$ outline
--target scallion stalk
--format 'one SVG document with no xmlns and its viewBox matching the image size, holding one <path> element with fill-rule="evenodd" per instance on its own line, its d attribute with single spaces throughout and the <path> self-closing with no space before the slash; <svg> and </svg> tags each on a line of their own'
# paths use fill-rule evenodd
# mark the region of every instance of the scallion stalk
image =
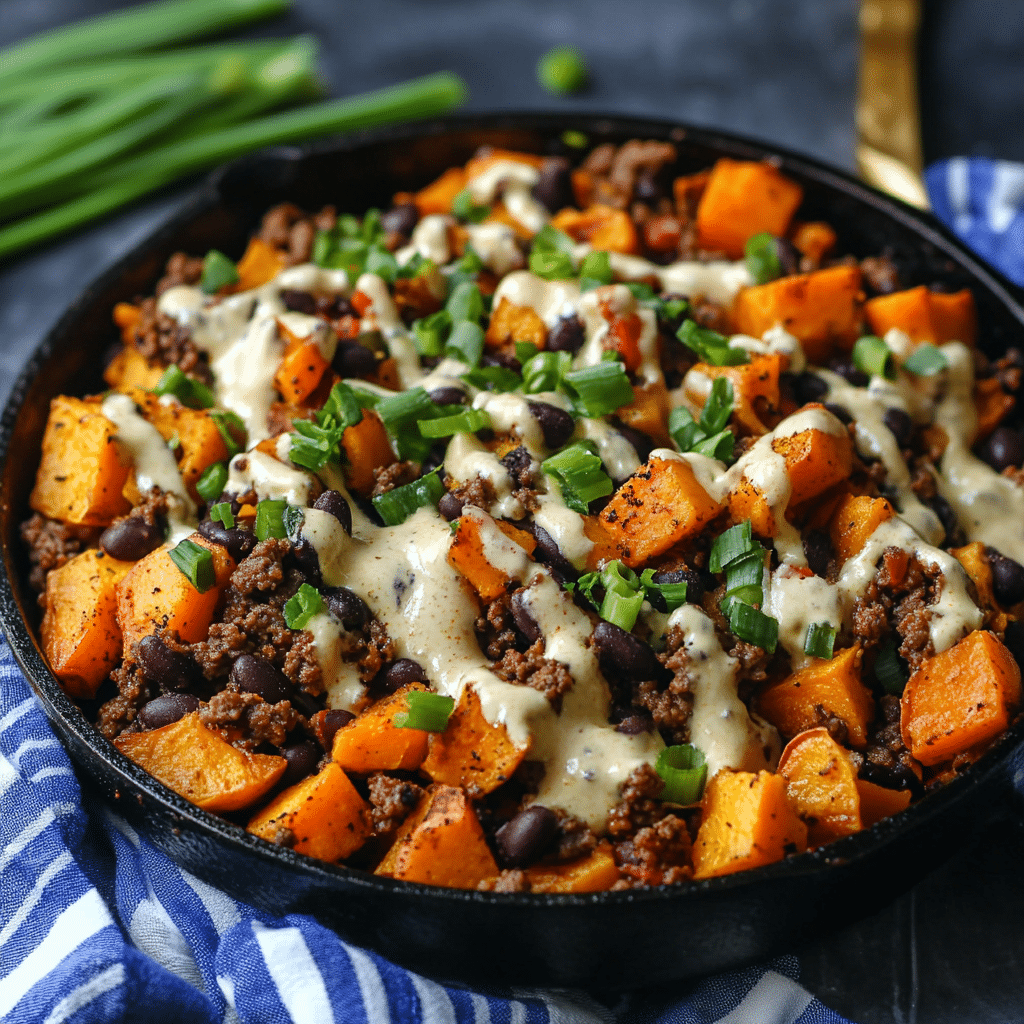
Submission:
<svg viewBox="0 0 1024 1024">
<path fill-rule="evenodd" d="M 668 747 L 661 751 L 655 764 L 655 771 L 666 782 L 660 797 L 661 801 L 685 805 L 695 803 L 701 798 L 707 775 L 707 764 L 705 756 L 699 749 L 690 744 L 682 744 Z"/>
<path fill-rule="evenodd" d="M 406 696 L 408 711 L 397 713 L 392 720 L 395 727 L 400 728 L 418 729 L 431 732 L 443 732 L 454 709 L 454 699 L 440 694 L 418 690 L 412 690 Z"/>
</svg>

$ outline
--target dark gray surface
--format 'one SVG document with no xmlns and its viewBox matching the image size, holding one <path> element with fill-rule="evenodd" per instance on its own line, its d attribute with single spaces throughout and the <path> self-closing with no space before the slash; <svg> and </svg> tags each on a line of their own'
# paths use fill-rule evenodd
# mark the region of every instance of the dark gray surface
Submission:
<svg viewBox="0 0 1024 1024">
<path fill-rule="evenodd" d="M 463 75 L 473 94 L 467 109 L 597 109 L 676 118 L 757 136 L 849 168 L 852 164 L 856 53 L 855 0 L 728 0 L 718 3 L 695 0 L 588 0 L 556 4 L 533 0 L 397 0 L 342 4 L 327 0 L 296 0 L 294 12 L 259 34 L 316 33 L 324 46 L 323 69 L 334 95 L 343 95 L 447 67 Z M 861 1024 L 1022 1024 L 1024 1020 L 1024 890 L 1018 877 L 1024 858 L 1024 833 L 1015 818 L 980 831 L 971 848 L 891 908 L 799 951 L 803 983 L 833 1008 Z M 922 83 L 926 152 L 930 158 L 962 152 L 1024 158 L 1024 130 L 1019 114 L 1024 85 L 1024 7 L 1013 0 L 929 0 L 923 46 Z M 0 269 L 0 398 L 34 346 L 81 288 L 188 198 L 184 185 L 101 224 L 36 251 Z M 32 32 L 85 15 L 127 5 L 108 0 L 3 0 L 0 47 Z M 534 81 L 535 59 L 549 47 L 565 43 L 582 47 L 592 71 L 592 86 L 582 96 L 559 100 L 546 95 Z"/>
</svg>

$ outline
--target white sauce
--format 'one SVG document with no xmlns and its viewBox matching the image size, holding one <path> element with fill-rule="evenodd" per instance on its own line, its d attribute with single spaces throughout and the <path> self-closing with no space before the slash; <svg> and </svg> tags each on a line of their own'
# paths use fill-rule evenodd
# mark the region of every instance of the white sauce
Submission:
<svg viewBox="0 0 1024 1024">
<path fill-rule="evenodd" d="M 511 227 L 505 224 L 496 223 L 470 224 L 465 226 L 470 244 L 485 266 L 500 276 L 525 266 L 525 258 L 516 240 L 515 234 Z"/>
<path fill-rule="evenodd" d="M 232 495 L 244 494 L 253 489 L 260 500 L 269 499 L 275 500 L 284 499 L 290 504 L 304 506 L 308 500 L 312 477 L 306 472 L 287 465 L 265 452 L 254 449 L 233 457 L 229 464 L 229 478 L 224 490 Z"/>
<path fill-rule="evenodd" d="M 447 215 L 431 214 L 422 218 L 413 229 L 409 245 L 396 252 L 396 261 L 403 266 L 416 254 L 430 260 L 440 267 L 451 259 L 448 235 L 449 226 L 454 224 L 454 220 Z"/>
<path fill-rule="evenodd" d="M 827 622 L 838 630 L 844 621 L 839 589 L 817 576 L 804 576 L 787 565 L 782 565 L 772 574 L 763 610 L 779 622 L 779 643 L 790 656 L 792 670 L 797 671 L 814 660 L 803 652 L 808 629 L 812 623 Z"/>
<path fill-rule="evenodd" d="M 467 187 L 475 205 L 491 205 L 501 196 L 510 215 L 530 232 L 536 233 L 549 221 L 548 210 L 532 196 L 532 189 L 539 179 L 539 171 L 530 164 L 509 160 L 497 160 L 468 181 Z"/>
</svg>

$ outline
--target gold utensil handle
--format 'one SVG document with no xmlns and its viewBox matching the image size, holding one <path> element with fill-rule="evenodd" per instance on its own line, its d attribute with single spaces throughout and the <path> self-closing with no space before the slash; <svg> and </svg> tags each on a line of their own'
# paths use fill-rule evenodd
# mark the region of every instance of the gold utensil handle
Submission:
<svg viewBox="0 0 1024 1024">
<path fill-rule="evenodd" d="M 922 177 L 922 159 L 916 66 L 916 40 L 920 17 L 919 0 L 862 0 L 860 11 L 861 58 L 856 118 L 857 134 L 857 161 L 861 176 L 869 183 L 915 206 L 927 209 L 929 204 Z"/>
</svg>

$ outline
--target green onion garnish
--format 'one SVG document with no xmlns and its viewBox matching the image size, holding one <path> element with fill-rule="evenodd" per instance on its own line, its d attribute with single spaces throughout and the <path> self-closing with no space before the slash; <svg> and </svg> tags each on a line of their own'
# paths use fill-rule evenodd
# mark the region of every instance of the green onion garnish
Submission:
<svg viewBox="0 0 1024 1024">
<path fill-rule="evenodd" d="M 172 453 L 176 453 L 178 448 L 181 446 L 181 440 L 179 432 L 176 430 L 167 441 L 167 447 Z"/>
<path fill-rule="evenodd" d="M 727 462 L 733 455 L 735 438 L 731 432 L 724 429 L 732 413 L 734 393 L 731 381 L 725 377 L 718 377 L 713 381 L 711 390 L 697 422 L 685 407 L 679 406 L 670 411 L 668 424 L 669 432 L 681 452 L 691 451 Z"/>
<path fill-rule="evenodd" d="M 692 320 L 685 320 L 677 332 L 677 338 L 698 355 L 703 362 L 713 365 L 740 365 L 749 362 L 749 353 L 744 349 L 730 346 L 727 338 L 715 331 L 701 328 Z"/>
<path fill-rule="evenodd" d="M 284 538 L 293 534 L 302 521 L 303 516 L 302 509 L 289 505 L 285 499 L 266 499 L 258 502 L 254 531 L 259 541 L 263 541 L 269 538 Z"/>
<path fill-rule="evenodd" d="M 556 280 L 572 278 L 575 274 L 575 266 L 571 255 L 563 252 L 551 249 L 539 250 L 535 248 L 531 253 L 529 259 L 529 268 L 532 273 L 547 280 Z"/>
<path fill-rule="evenodd" d="M 204 593 L 214 586 L 216 582 L 212 551 L 188 539 L 184 539 L 168 552 L 169 557 L 199 593 Z"/>
<path fill-rule="evenodd" d="M 202 291 L 208 294 L 213 294 L 225 287 L 236 283 L 240 280 L 236 264 L 221 252 L 215 249 L 211 249 L 204 259 L 200 284 Z"/>
<path fill-rule="evenodd" d="M 159 396 L 172 395 L 178 399 L 181 404 L 194 409 L 203 409 L 208 408 L 214 404 L 215 400 L 213 393 L 205 384 L 187 376 L 175 365 L 171 365 L 165 370 L 154 389 L 154 394 Z"/>
<path fill-rule="evenodd" d="M 629 592 L 623 589 L 607 588 L 600 610 L 600 614 L 603 619 L 627 631 L 632 630 L 644 601 L 643 591 Z"/>
<path fill-rule="evenodd" d="M 375 274 L 389 284 L 393 284 L 398 276 L 398 264 L 394 255 L 385 249 L 374 247 L 368 252 L 364 264 L 364 272 Z"/>
<path fill-rule="evenodd" d="M 375 408 L 393 440 L 400 458 L 421 462 L 429 450 L 430 445 L 425 441 L 417 426 L 420 421 L 435 418 L 439 415 L 439 410 L 422 387 L 416 387 L 380 400 Z"/>
<path fill-rule="evenodd" d="M 427 273 L 436 266 L 433 261 L 425 257 L 420 252 L 415 252 L 407 261 L 405 264 L 398 266 L 396 277 L 399 279 L 409 279 Z"/>
<path fill-rule="evenodd" d="M 341 440 L 346 429 L 362 421 L 362 411 L 356 394 L 346 383 L 338 381 L 332 388 L 327 400 L 315 416 L 315 420 L 297 419 L 292 421 L 295 432 L 289 450 L 289 457 L 295 464 L 314 471 L 321 469 L 329 461 L 339 461 Z"/>
<path fill-rule="evenodd" d="M 233 529 L 235 524 L 235 519 L 232 513 L 230 502 L 221 502 L 212 506 L 209 511 L 210 519 L 214 522 L 218 522 L 228 530 Z"/>
<path fill-rule="evenodd" d="M 687 593 L 687 580 L 671 583 L 654 583 L 653 578 L 655 570 L 649 568 L 643 571 L 640 580 L 646 594 L 657 593 L 664 603 L 666 611 L 671 612 L 686 603 Z"/>
<path fill-rule="evenodd" d="M 485 410 L 468 408 L 455 415 L 422 421 L 418 423 L 419 430 L 424 437 L 434 439 L 452 436 L 457 433 L 473 433 L 490 426 L 490 418 Z"/>
<path fill-rule="evenodd" d="M 714 540 L 709 555 L 709 572 L 720 573 L 734 561 L 760 549 L 760 545 L 753 541 L 750 521 L 746 520 L 725 531 Z"/>
<path fill-rule="evenodd" d="M 498 366 L 477 367 L 461 376 L 462 380 L 476 388 L 503 393 L 514 391 L 522 385 L 522 379 L 519 374 L 509 368 Z"/>
<path fill-rule="evenodd" d="M 580 285 L 581 291 L 588 291 L 600 286 L 611 284 L 613 280 L 613 275 L 608 252 L 596 250 L 586 255 L 580 267 Z"/>
<path fill-rule="evenodd" d="M 360 237 L 369 244 L 373 244 L 379 241 L 383 238 L 384 232 L 381 217 L 380 209 L 371 207 L 365 213 L 359 231 Z"/>
<path fill-rule="evenodd" d="M 484 313 L 484 302 L 478 286 L 474 282 L 464 281 L 456 285 L 448 299 L 445 308 L 450 317 L 452 324 L 457 324 L 461 321 L 470 321 L 477 324 Z"/>
<path fill-rule="evenodd" d="M 445 356 L 461 361 L 470 367 L 477 366 L 483 353 L 484 345 L 484 332 L 478 323 L 468 320 L 463 320 L 456 323 L 444 347 Z"/>
<path fill-rule="evenodd" d="M 207 413 L 216 425 L 230 457 L 234 456 L 244 449 L 244 440 L 247 434 L 245 424 L 237 414 L 226 410 L 211 410 Z M 243 443 L 239 443 L 236 438 L 236 434 L 241 434 Z"/>
<path fill-rule="evenodd" d="M 537 354 L 523 364 L 523 386 L 525 394 L 532 394 L 556 390 L 562 381 L 566 373 L 570 372 L 572 364 L 572 354 L 564 351 L 549 352 L 545 351 Z"/>
<path fill-rule="evenodd" d="M 770 654 L 774 653 L 778 639 L 778 621 L 750 605 L 737 600 L 729 608 L 730 629 L 738 638 L 761 648 Z"/>
<path fill-rule="evenodd" d="M 867 335 L 858 339 L 853 347 L 852 357 L 855 367 L 863 372 L 873 376 L 879 376 L 893 381 L 896 376 L 895 366 L 892 353 L 883 340 L 875 336 Z"/>
<path fill-rule="evenodd" d="M 764 551 L 759 549 L 731 562 L 726 569 L 726 593 L 725 600 L 731 605 L 731 600 L 737 600 L 747 604 L 762 604 L 763 598 Z"/>
<path fill-rule="evenodd" d="M 566 129 L 561 136 L 561 141 L 567 146 L 574 149 L 585 149 L 589 144 L 589 140 L 587 135 L 580 131 L 572 129 Z"/>
<path fill-rule="evenodd" d="M 395 488 L 373 498 L 372 502 L 386 526 L 400 525 L 420 508 L 437 504 L 446 491 L 439 475 L 436 471 L 426 475 L 415 481 Z"/>
<path fill-rule="evenodd" d="M 703 408 L 699 422 L 700 427 L 708 436 L 720 432 L 727 425 L 732 412 L 734 401 L 734 392 L 732 383 L 729 378 L 723 376 L 714 379 L 710 393 Z"/>
<path fill-rule="evenodd" d="M 893 639 L 890 637 L 883 640 L 879 645 L 874 667 L 874 673 L 878 681 L 887 693 L 898 696 L 902 695 L 908 677 L 903 665 L 897 653 L 896 645 Z"/>
<path fill-rule="evenodd" d="M 474 223 L 478 223 L 484 220 L 489 215 L 491 208 L 487 205 L 479 205 L 474 203 L 470 192 L 468 188 L 458 193 L 452 201 L 452 212 L 454 216 L 463 221 Z"/>
<path fill-rule="evenodd" d="M 696 803 L 702 796 L 707 774 L 707 764 L 705 756 L 699 749 L 688 743 L 667 747 L 660 752 L 655 765 L 655 771 L 666 782 L 660 797 L 661 801 L 685 805 Z"/>
<path fill-rule="evenodd" d="M 774 238 L 769 232 L 762 232 L 751 237 L 745 244 L 745 262 L 747 270 L 756 284 L 761 285 L 781 277 L 783 273 Z"/>
<path fill-rule="evenodd" d="M 588 514 L 590 501 L 613 493 L 614 485 L 604 469 L 601 460 L 593 449 L 597 447 L 591 441 L 579 441 L 541 463 L 542 471 L 554 477 L 559 483 L 565 505 L 582 514 Z"/>
<path fill-rule="evenodd" d="M 523 341 L 514 341 L 516 359 L 524 368 L 529 361 L 539 354 L 540 350 L 533 342 Z"/>
<path fill-rule="evenodd" d="M 691 451 L 724 462 L 730 461 L 734 453 L 735 443 L 735 436 L 729 430 L 724 430 L 695 444 Z"/>
<path fill-rule="evenodd" d="M 833 650 L 837 632 L 835 628 L 827 621 L 822 621 L 809 624 L 804 646 L 804 653 L 810 656 L 821 659 L 828 660 L 833 657 Z"/>
<path fill-rule="evenodd" d="M 574 250 L 574 243 L 571 237 L 565 233 L 555 228 L 550 224 L 546 224 L 534 237 L 531 244 L 532 251 L 559 251 L 571 256 Z"/>
<path fill-rule="evenodd" d="M 947 368 L 948 362 L 947 358 L 936 346 L 926 343 L 921 345 L 903 362 L 903 369 L 918 376 L 929 376 L 938 373 Z"/>
<path fill-rule="evenodd" d="M 414 690 L 406 695 L 408 711 L 396 713 L 392 720 L 394 726 L 398 728 L 418 729 L 431 732 L 443 732 L 454 709 L 455 702 L 453 698 L 436 693 Z"/>
<path fill-rule="evenodd" d="M 229 475 L 227 464 L 223 462 L 218 462 L 210 465 L 202 474 L 196 484 L 196 490 L 202 500 L 208 503 L 214 500 L 222 494 Z"/>
<path fill-rule="evenodd" d="M 462 273 L 468 275 L 478 275 L 484 268 L 484 264 L 482 259 L 470 243 L 467 242 L 464 247 L 463 255 L 459 259 L 456 265 L 457 270 Z"/>
<path fill-rule="evenodd" d="M 450 314 L 446 310 L 442 309 L 428 316 L 414 321 L 412 325 L 412 332 L 418 353 L 424 357 L 437 357 L 442 354 L 444 343 L 451 329 L 452 321 Z"/>
<path fill-rule="evenodd" d="M 544 54 L 539 61 L 537 67 L 537 79 L 546 91 L 556 95 L 563 95 L 579 91 L 586 85 L 588 76 L 586 65 L 579 50 L 569 47 L 557 47 Z"/>
<path fill-rule="evenodd" d="M 596 418 L 613 413 L 616 409 L 634 402 L 634 393 L 623 365 L 616 359 L 565 373 L 563 377 L 563 387 L 573 400 L 579 414 L 589 418 Z"/>
<path fill-rule="evenodd" d="M 283 612 L 286 624 L 289 629 L 296 630 L 304 629 L 310 620 L 316 615 L 323 611 L 324 603 L 320 593 L 308 583 L 303 583 L 298 590 L 284 605 Z"/>
</svg>

